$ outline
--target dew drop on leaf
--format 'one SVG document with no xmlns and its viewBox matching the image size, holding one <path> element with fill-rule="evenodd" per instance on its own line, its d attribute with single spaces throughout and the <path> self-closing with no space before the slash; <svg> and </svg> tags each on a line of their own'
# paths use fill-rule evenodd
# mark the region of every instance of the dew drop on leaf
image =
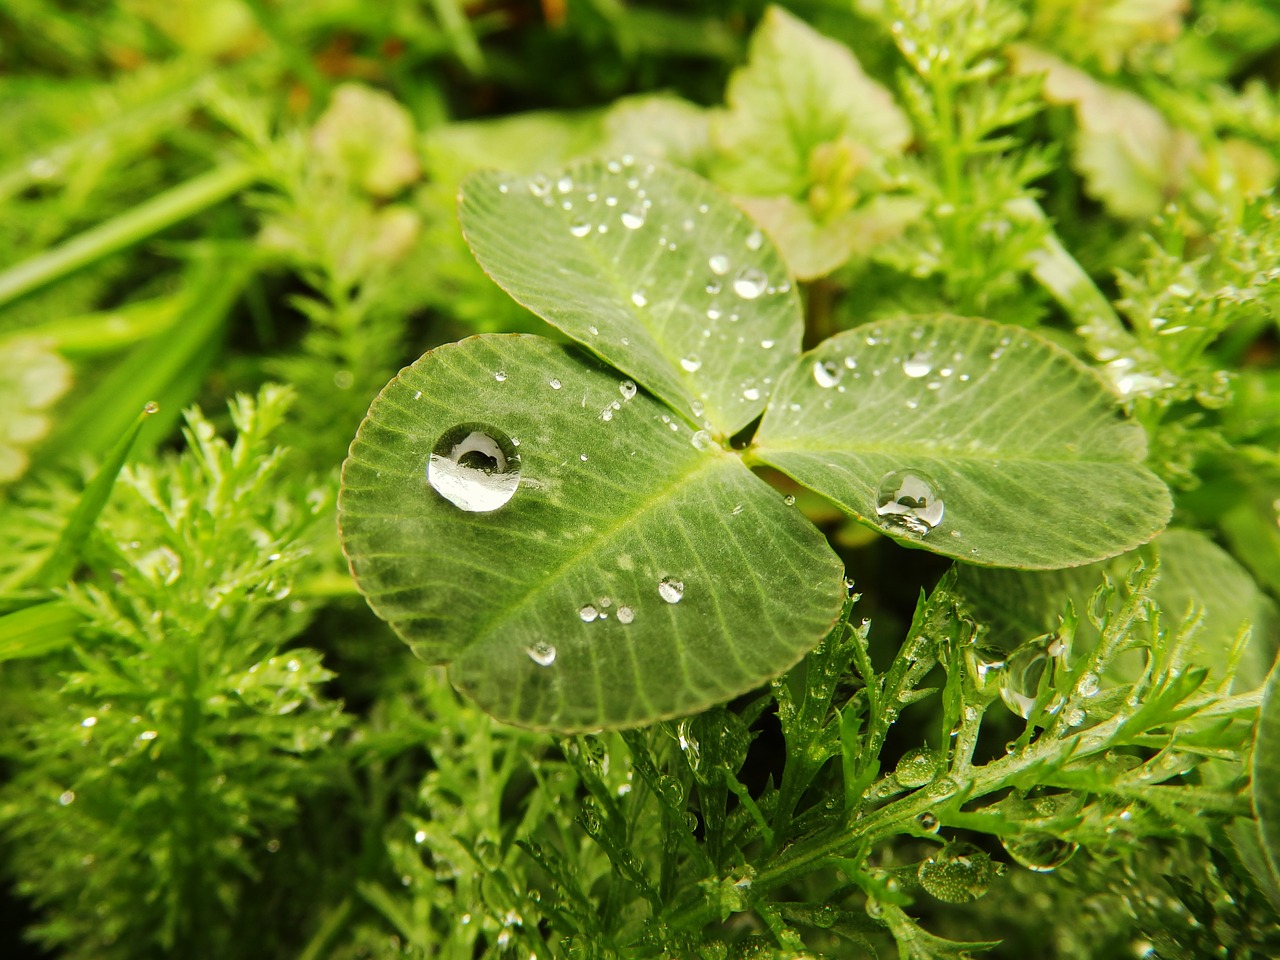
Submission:
<svg viewBox="0 0 1280 960">
<path fill-rule="evenodd" d="M 679 360 L 681 367 L 686 371 L 692 373 L 700 369 L 702 362 L 700 358 L 696 355 L 690 355 Z"/>
<path fill-rule="evenodd" d="M 754 251 L 759 250 L 763 243 L 763 235 L 759 230 L 755 230 L 748 235 L 745 242 L 748 249 Z"/>
<path fill-rule="evenodd" d="M 710 257 L 708 261 L 708 265 L 712 272 L 718 276 L 722 276 L 728 272 L 730 265 L 728 257 L 722 254 L 717 254 Z"/>
<path fill-rule="evenodd" d="M 925 891 L 937 899 L 950 903 L 967 903 L 978 899 L 986 893 L 997 872 L 988 855 L 975 845 L 965 842 L 948 843 L 941 851 L 920 863 L 917 873 L 918 878 Z"/>
<path fill-rule="evenodd" d="M 929 833 L 936 833 L 940 825 L 939 819 L 931 812 L 925 811 L 917 816 L 916 821 L 920 829 Z"/>
<path fill-rule="evenodd" d="M 430 486 L 445 499 L 466 512 L 490 512 L 506 504 L 516 492 L 520 477 L 520 457 L 510 439 L 503 432 L 482 424 L 462 424 L 445 432 L 437 442 L 427 463 L 426 474 Z"/>
<path fill-rule="evenodd" d="M 932 360 L 928 353 L 914 353 L 903 360 L 902 365 L 903 372 L 909 377 L 920 378 L 929 374 L 932 369 Z"/>
<path fill-rule="evenodd" d="M 766 290 L 768 283 L 766 275 L 756 267 L 744 267 L 736 273 L 733 285 L 734 292 L 740 297 L 747 300 L 757 299 Z"/>
<path fill-rule="evenodd" d="M 1029 717 L 1033 708 L 1042 678 L 1052 659 L 1064 656 L 1063 642 L 1055 634 L 1046 634 L 1023 643 L 1006 658 L 1004 667 L 999 676 L 999 689 L 1002 700 L 1011 711 L 1024 719 Z"/>
<path fill-rule="evenodd" d="M 578 238 L 583 238 L 589 235 L 592 229 L 592 224 L 585 218 L 579 217 L 572 222 L 569 229 L 571 235 Z"/>
<path fill-rule="evenodd" d="M 620 605 L 616 614 L 618 621 L 623 624 L 629 624 L 633 622 L 635 618 L 635 613 L 632 607 L 625 605 Z"/>
<path fill-rule="evenodd" d="M 895 770 L 895 777 L 902 786 L 909 788 L 919 787 L 929 782 L 936 776 L 939 766 L 938 755 L 927 747 L 921 747 L 908 752 L 899 760 Z"/>
<path fill-rule="evenodd" d="M 556 378 L 551 378 L 548 382 L 552 389 L 557 390 L 561 389 L 562 383 Z"/>
<path fill-rule="evenodd" d="M 633 305 L 639 308 L 645 307 L 648 303 L 647 296 L 643 290 L 637 290 L 632 293 L 630 298 Z"/>
<path fill-rule="evenodd" d="M 843 375 L 843 369 L 832 360 L 819 360 L 814 363 L 812 370 L 814 379 L 819 386 L 825 389 L 829 389 L 836 386 L 840 381 Z"/>
<path fill-rule="evenodd" d="M 584 622 L 589 623 L 597 619 L 599 614 L 597 609 L 593 604 L 588 604 L 581 607 L 578 612 L 580 619 Z"/>
<path fill-rule="evenodd" d="M 529 657 L 537 664 L 544 667 L 549 666 L 556 660 L 557 650 L 555 646 L 544 641 L 537 641 L 525 649 Z"/>
<path fill-rule="evenodd" d="M 698 430 L 692 435 L 691 442 L 693 447 L 699 450 L 704 450 L 708 449 L 712 446 L 713 442 L 711 435 L 708 430 Z"/>
<path fill-rule="evenodd" d="M 901 528 L 911 535 L 924 536 L 941 523 L 944 513 L 944 504 L 936 485 L 922 474 L 906 470 L 887 473 L 881 480 L 877 492 L 877 514 L 885 519 L 888 524 Z"/>
<path fill-rule="evenodd" d="M 631 400 L 636 395 L 637 389 L 636 384 L 630 380 L 624 380 L 619 385 L 619 391 L 624 400 Z"/>
<path fill-rule="evenodd" d="M 680 580 L 668 577 L 664 577 L 658 584 L 658 592 L 662 599 L 668 603 L 673 604 L 680 602 L 684 594 L 684 583 Z"/>
<path fill-rule="evenodd" d="M 642 204 L 636 204 L 621 215 L 620 219 L 623 225 L 629 229 L 635 230 L 643 226 L 645 222 L 646 210 Z"/>
<path fill-rule="evenodd" d="M 1078 849 L 1078 844 L 1064 840 L 1049 833 L 1036 831 L 1015 836 L 1001 838 L 1001 844 L 1012 859 L 1023 867 L 1035 872 L 1051 872 L 1066 863 Z"/>
</svg>

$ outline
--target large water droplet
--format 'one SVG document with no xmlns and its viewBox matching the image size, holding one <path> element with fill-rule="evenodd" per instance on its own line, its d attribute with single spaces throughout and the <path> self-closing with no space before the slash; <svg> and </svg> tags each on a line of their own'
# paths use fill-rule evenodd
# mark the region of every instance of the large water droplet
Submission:
<svg viewBox="0 0 1280 960">
<path fill-rule="evenodd" d="M 578 614 L 580 618 L 583 622 L 588 623 L 595 621 L 599 615 L 599 612 L 595 606 L 591 604 L 586 604 L 579 609 Z"/>
<path fill-rule="evenodd" d="M 544 667 L 549 666 L 556 660 L 557 650 L 555 646 L 544 641 L 537 641 L 526 648 L 527 655 L 537 664 Z"/>
<path fill-rule="evenodd" d="M 944 505 L 936 485 L 920 473 L 908 471 L 892 471 L 881 479 L 877 493 L 877 514 L 885 519 L 892 525 L 900 527 L 910 534 L 924 536 L 941 523 L 944 513 Z"/>
<path fill-rule="evenodd" d="M 646 216 L 646 208 L 641 204 L 636 204 L 621 215 L 620 219 L 624 226 L 633 230 L 640 228 L 644 225 Z"/>
<path fill-rule="evenodd" d="M 924 890 L 937 899 L 951 903 L 964 903 L 978 899 L 986 893 L 997 872 L 988 855 L 975 845 L 965 842 L 948 843 L 940 852 L 920 863 L 917 873 L 918 878 Z"/>
<path fill-rule="evenodd" d="M 918 378 L 928 375 L 932 369 L 932 361 L 930 355 L 926 353 L 915 353 L 903 360 L 902 365 L 903 372 L 909 377 Z"/>
<path fill-rule="evenodd" d="M 664 577 L 658 584 L 658 591 L 662 599 L 668 603 L 673 604 L 680 602 L 684 594 L 684 583 L 680 580 L 668 577 Z"/>
<path fill-rule="evenodd" d="M 695 449 L 702 450 L 708 450 L 713 444 L 713 440 L 709 431 L 704 429 L 696 431 L 692 436 L 691 441 L 692 445 Z"/>
<path fill-rule="evenodd" d="M 427 463 L 426 474 L 429 484 L 443 497 L 464 511 L 473 512 L 487 512 L 495 510 L 507 503 L 515 493 L 520 480 L 520 456 L 506 434 L 484 424 L 462 424 L 445 432 L 437 442 Z"/>
<path fill-rule="evenodd" d="M 750 267 L 743 267 L 735 276 L 733 287 L 734 291 L 739 297 L 749 300 L 755 299 L 765 292 L 768 284 L 767 276 L 758 268 Z"/>
<path fill-rule="evenodd" d="M 895 777 L 899 784 L 908 788 L 920 787 L 934 779 L 939 769 L 939 757 L 934 751 L 926 747 L 921 747 L 904 754 L 895 768 Z"/>
<path fill-rule="evenodd" d="M 814 379 L 820 387 L 828 389 L 834 387 L 840 382 L 844 371 L 834 360 L 816 360 L 812 369 Z"/>
<path fill-rule="evenodd" d="M 999 690 L 1002 699 L 1011 711 L 1023 718 L 1029 718 L 1035 703 L 1042 679 L 1054 660 L 1062 661 L 1065 657 L 1065 646 L 1060 638 L 1053 634 L 1046 634 L 1023 643 L 1006 658 L 1004 667 L 999 676 Z"/>
<path fill-rule="evenodd" d="M 1001 837 L 1001 844 L 1012 859 L 1024 867 L 1035 872 L 1051 872 L 1066 863 L 1078 849 L 1078 844 L 1060 838 L 1045 832 L 1036 831 L 1013 837 Z"/>
<path fill-rule="evenodd" d="M 618 621 L 623 624 L 629 624 L 634 621 L 635 615 L 633 608 L 627 605 L 620 605 L 616 614 Z"/>
</svg>

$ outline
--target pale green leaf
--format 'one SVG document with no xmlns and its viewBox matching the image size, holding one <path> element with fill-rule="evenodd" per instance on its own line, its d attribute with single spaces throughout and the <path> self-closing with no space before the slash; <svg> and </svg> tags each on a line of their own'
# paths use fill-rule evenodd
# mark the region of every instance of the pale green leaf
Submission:
<svg viewBox="0 0 1280 960">
<path fill-rule="evenodd" d="M 799 299 L 774 248 L 749 219 L 707 181 L 662 163 L 624 160 L 579 162 L 557 175 L 520 178 L 485 170 L 473 175 L 463 186 L 459 213 L 466 239 L 483 267 L 511 296 L 671 404 L 688 420 L 707 423 L 721 437 L 734 434 L 763 412 L 770 386 L 798 353 L 802 329 Z"/>
<path fill-rule="evenodd" d="M 911 130 L 906 117 L 883 86 L 866 76 L 850 49 L 824 36 L 780 7 L 771 6 L 751 40 L 747 65 L 732 75 L 726 97 L 728 108 L 714 120 L 713 137 L 722 156 L 717 164 L 716 181 L 738 194 L 801 196 L 811 185 L 810 163 L 816 148 L 846 140 L 865 149 L 869 157 L 899 154 L 911 139 Z"/>
<path fill-rule="evenodd" d="M 694 444 L 694 429 L 649 395 L 577 351 L 535 336 L 480 336 L 430 352 L 394 379 L 373 404 L 346 460 L 339 508 L 343 541 L 359 586 L 373 607 L 426 661 L 449 663 L 452 682 L 495 716 L 522 725 L 570 731 L 635 725 L 697 710 L 741 693 L 793 665 L 831 627 L 842 605 L 841 565 L 816 529 L 744 466 L 739 457 L 717 445 Z M 464 472 L 462 502 L 496 509 L 468 513 L 437 492 L 426 476 L 431 453 L 459 424 L 493 438 L 520 476 L 489 478 L 500 492 L 487 498 L 468 484 L 486 480 L 479 468 Z"/>
<path fill-rule="evenodd" d="M 1141 220 L 1155 216 L 1186 183 L 1199 160 L 1199 148 L 1189 133 L 1172 126 L 1155 107 L 1135 94 L 1101 83 L 1082 71 L 1033 46 L 1015 43 L 1010 50 L 1016 72 L 1026 75 L 1044 74 L 1044 98 L 1051 103 L 1074 106 L 1078 127 L 1073 162 L 1085 180 L 1087 191 L 1116 215 Z"/>
<path fill-rule="evenodd" d="M 1267 682 L 1259 718 L 1252 764 L 1252 785 L 1253 804 L 1267 869 L 1266 875 L 1259 878 L 1260 885 L 1272 896 L 1280 885 L 1280 669 L 1273 669 Z"/>
<path fill-rule="evenodd" d="M 1122 420 L 1117 402 L 1098 376 L 1067 352 L 1022 330 L 982 320 L 944 315 L 888 321 L 835 335 L 810 353 L 779 384 L 757 438 L 757 457 L 828 497 L 857 518 L 902 541 L 980 565 L 1045 568 L 1079 565 L 1120 553 L 1152 538 L 1166 524 L 1172 507 L 1166 486 L 1142 464 L 1147 441 L 1140 427 Z M 899 498 L 883 507 L 879 493 L 886 479 L 898 471 L 922 479 L 932 488 L 928 502 L 914 523 Z"/>
<path fill-rule="evenodd" d="M 899 237 L 908 224 L 919 217 L 925 209 L 924 201 L 912 197 L 880 195 L 857 207 L 826 220 L 815 218 L 812 208 L 807 204 L 788 197 L 739 197 L 738 203 L 765 231 L 775 243 L 792 272 L 801 280 L 810 280 L 827 275 L 851 259 L 867 257 L 879 246 Z"/>
<path fill-rule="evenodd" d="M 659 94 L 625 98 L 618 101 L 604 115 L 602 123 L 605 133 L 605 151 L 616 156 L 626 154 L 664 160 L 686 168 L 697 169 L 705 164 L 711 148 L 709 111 L 676 96 Z"/>
<path fill-rule="evenodd" d="M 48 410 L 71 386 L 71 369 L 59 354 L 50 349 L 40 340 L 25 337 L 11 339 L 3 343 L 4 367 L 0 372 L 0 484 L 14 480 L 25 472 L 29 461 L 28 451 L 45 437 L 51 428 Z"/>
</svg>

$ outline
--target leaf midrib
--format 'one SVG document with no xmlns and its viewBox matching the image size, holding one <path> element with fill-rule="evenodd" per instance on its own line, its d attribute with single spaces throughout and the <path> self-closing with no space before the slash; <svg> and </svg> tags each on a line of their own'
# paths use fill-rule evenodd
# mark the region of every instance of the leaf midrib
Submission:
<svg viewBox="0 0 1280 960">
<path fill-rule="evenodd" d="M 727 451 L 720 456 L 710 455 L 692 461 L 693 468 L 680 474 L 656 493 L 639 504 L 638 508 L 597 534 L 578 550 L 560 562 L 554 573 L 545 573 L 537 578 L 533 585 L 514 603 L 506 606 L 498 613 L 485 620 L 474 632 L 475 639 L 466 647 L 468 651 L 492 641 L 497 627 L 511 619 L 513 615 L 533 605 L 535 600 L 551 586 L 558 583 L 571 570 L 576 568 L 586 558 L 598 552 L 604 544 L 654 510 L 675 491 L 681 489 L 701 474 L 726 463 Z"/>
</svg>

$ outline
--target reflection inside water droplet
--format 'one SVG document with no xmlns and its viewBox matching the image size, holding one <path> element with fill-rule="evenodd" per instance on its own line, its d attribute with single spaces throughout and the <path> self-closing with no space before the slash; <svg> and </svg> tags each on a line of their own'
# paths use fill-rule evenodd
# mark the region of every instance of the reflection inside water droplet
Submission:
<svg viewBox="0 0 1280 960">
<path fill-rule="evenodd" d="M 507 503 L 515 493 L 520 480 L 520 456 L 507 434 L 485 424 L 460 424 L 445 432 L 437 442 L 427 463 L 426 474 L 429 483 L 441 496 L 461 509 L 470 512 L 487 512 L 495 510 Z"/>
<path fill-rule="evenodd" d="M 555 646 L 544 641 L 537 641 L 526 648 L 527 655 L 537 664 L 544 667 L 549 666 L 554 662 L 557 656 L 557 650 Z"/>
<path fill-rule="evenodd" d="M 637 387 L 634 381 L 626 380 L 619 383 L 619 390 L 624 400 L 630 400 L 636 395 Z"/>
<path fill-rule="evenodd" d="M 928 353 L 915 353 L 903 360 L 902 365 L 903 372 L 909 377 L 918 378 L 928 375 L 932 369 L 932 360 Z"/>
<path fill-rule="evenodd" d="M 1078 844 L 1060 838 L 1045 832 L 1033 831 L 1013 837 L 1001 837 L 1001 844 L 1012 859 L 1024 867 L 1035 872 L 1051 872 L 1066 863 L 1078 849 Z"/>
<path fill-rule="evenodd" d="M 880 482 L 877 494 L 877 514 L 885 518 L 888 523 L 901 528 L 912 535 L 924 536 L 941 523 L 944 513 L 944 505 L 936 485 L 921 473 L 909 471 L 892 471 L 884 476 Z"/>
<path fill-rule="evenodd" d="M 843 370 L 834 360 L 819 360 L 814 362 L 812 370 L 814 379 L 820 387 L 828 389 L 837 386 L 843 375 Z"/>
<path fill-rule="evenodd" d="M 1023 643 L 1006 658 L 1004 667 L 999 676 L 999 691 L 1002 699 L 1011 711 L 1024 719 L 1029 718 L 1034 707 L 1042 680 L 1052 680 L 1045 674 L 1055 660 L 1065 669 L 1066 645 L 1056 634 L 1046 634 Z"/>
<path fill-rule="evenodd" d="M 733 285 L 734 292 L 741 298 L 749 300 L 755 299 L 765 292 L 768 282 L 766 275 L 759 269 L 752 267 L 745 267 L 736 274 Z"/>
<path fill-rule="evenodd" d="M 988 855 L 975 845 L 965 842 L 954 842 L 946 845 L 943 849 L 920 864 L 917 873 L 921 886 L 933 897 L 948 903 L 964 903 L 978 899 L 986 893 L 996 874 L 996 870 Z"/>
<path fill-rule="evenodd" d="M 662 599 L 668 603 L 673 604 L 680 602 L 684 594 L 684 583 L 680 580 L 674 578 L 666 577 L 658 583 L 658 591 Z"/>
</svg>

